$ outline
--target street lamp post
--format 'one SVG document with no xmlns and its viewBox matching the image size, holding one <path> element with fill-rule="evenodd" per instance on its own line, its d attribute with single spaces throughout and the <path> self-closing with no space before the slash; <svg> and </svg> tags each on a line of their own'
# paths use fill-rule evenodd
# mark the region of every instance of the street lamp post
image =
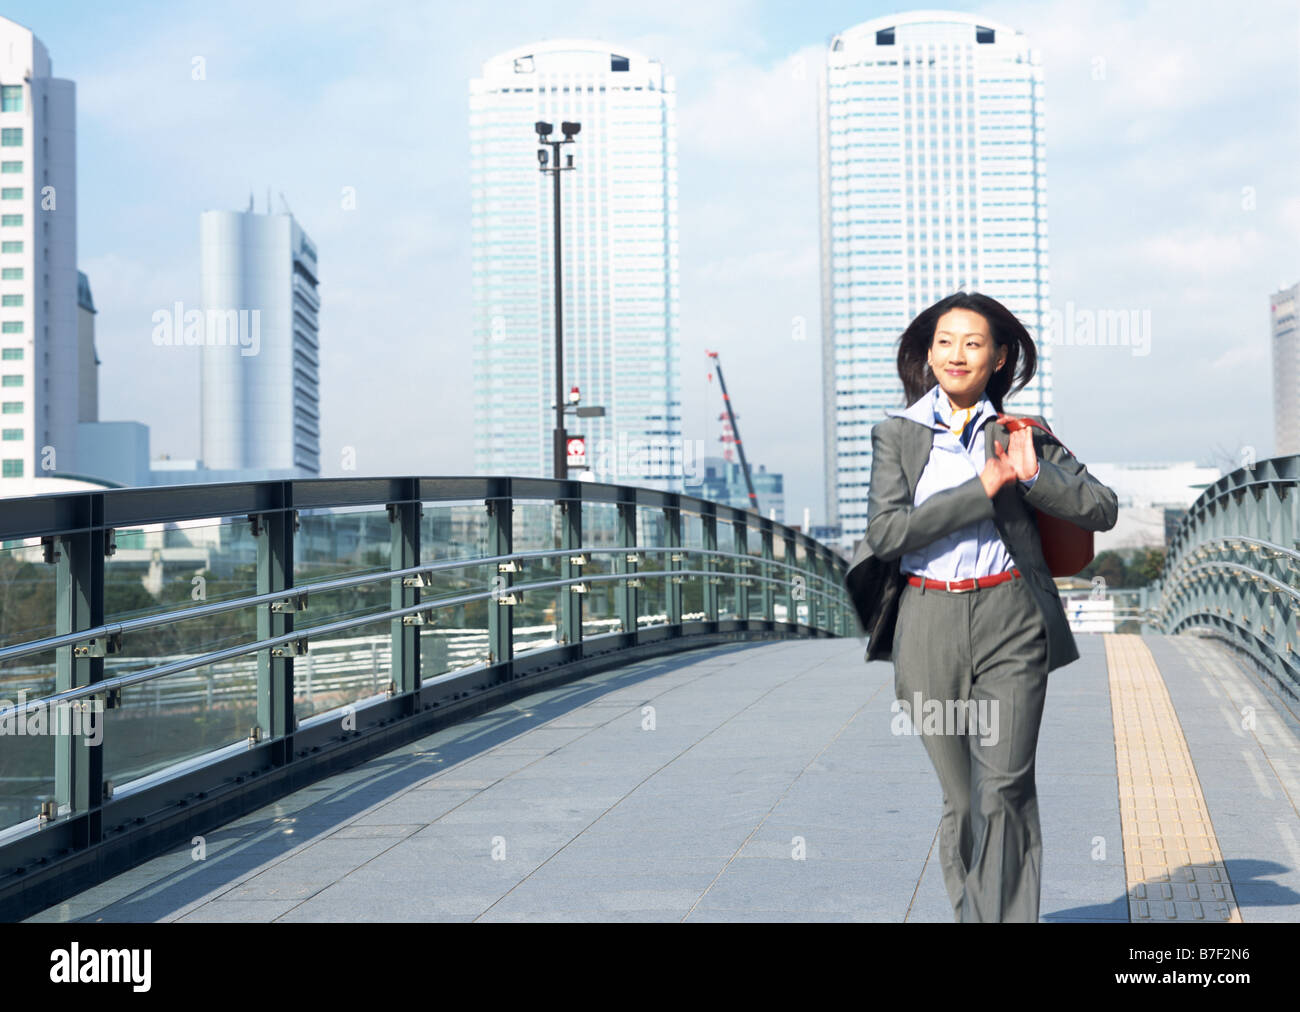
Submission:
<svg viewBox="0 0 1300 1012">
<path fill-rule="evenodd" d="M 572 154 L 568 154 L 566 164 L 561 164 L 560 146 L 571 143 L 580 130 L 580 123 L 566 121 L 560 125 L 565 138 L 561 141 L 549 140 L 553 128 L 551 123 L 539 121 L 534 125 L 539 138 L 538 160 L 540 172 L 551 173 L 553 178 L 554 232 L 555 367 L 555 395 L 556 417 L 554 436 L 554 478 L 567 479 L 567 439 L 564 422 L 562 308 L 561 253 L 561 204 L 560 173 L 574 168 Z"/>
</svg>

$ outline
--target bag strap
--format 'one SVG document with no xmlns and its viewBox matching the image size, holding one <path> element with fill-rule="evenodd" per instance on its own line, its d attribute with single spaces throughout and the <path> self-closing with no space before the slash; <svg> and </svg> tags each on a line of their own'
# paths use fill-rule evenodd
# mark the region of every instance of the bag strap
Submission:
<svg viewBox="0 0 1300 1012">
<path fill-rule="evenodd" d="M 1031 427 L 1039 428 L 1050 436 L 1057 442 L 1069 453 L 1068 448 L 1050 429 L 1043 424 L 1026 417 L 1022 417 L 1000 414 L 994 419 L 1012 432 L 1022 428 Z"/>
</svg>

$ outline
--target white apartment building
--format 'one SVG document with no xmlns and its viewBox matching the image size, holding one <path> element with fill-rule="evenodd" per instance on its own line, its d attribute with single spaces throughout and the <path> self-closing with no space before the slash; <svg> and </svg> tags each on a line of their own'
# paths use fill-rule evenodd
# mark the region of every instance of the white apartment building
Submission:
<svg viewBox="0 0 1300 1012">
<path fill-rule="evenodd" d="M 255 213 L 250 206 L 248 212 L 206 211 L 200 215 L 200 256 L 203 342 L 200 352 L 200 414 L 201 466 L 205 472 L 229 472 L 225 480 L 319 476 L 320 470 L 319 323 L 318 269 L 315 245 L 290 214 Z M 176 480 L 159 471 L 154 480 Z M 201 480 L 219 480 L 209 474 Z"/>
<path fill-rule="evenodd" d="M 45 46 L 27 28 L 0 16 L 0 496 L 31 493 L 33 480 L 78 473 L 77 435 L 81 399 L 79 370 L 75 147 L 75 84 L 52 76 L 52 64 Z"/>
</svg>

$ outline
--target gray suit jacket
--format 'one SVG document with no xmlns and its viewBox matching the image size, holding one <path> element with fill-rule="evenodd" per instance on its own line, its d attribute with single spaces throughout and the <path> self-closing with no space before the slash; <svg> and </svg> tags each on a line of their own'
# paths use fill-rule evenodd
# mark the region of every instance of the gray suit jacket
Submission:
<svg viewBox="0 0 1300 1012">
<path fill-rule="evenodd" d="M 919 506 L 913 506 L 915 487 L 930 455 L 934 430 L 907 417 L 895 416 L 874 425 L 872 431 L 873 454 L 867 529 L 857 548 L 845 580 L 869 638 L 866 660 L 890 659 L 898 595 L 906 578 L 899 569 L 898 558 L 968 523 L 991 518 L 1010 555 L 1024 577 L 1046 624 L 1049 671 L 1078 659 L 1079 654 L 1063 606 L 1044 558 L 1033 510 L 1045 512 L 1093 531 L 1107 531 L 1117 523 L 1116 493 L 1089 474 L 1086 467 L 1041 429 L 1030 429 L 1040 465 L 1037 479 L 1028 491 L 1017 481 L 1006 486 L 991 500 L 978 477 L 932 495 Z M 1002 424 L 990 420 L 985 426 L 987 460 L 995 456 L 994 440 L 1007 449 L 1010 434 Z"/>
</svg>

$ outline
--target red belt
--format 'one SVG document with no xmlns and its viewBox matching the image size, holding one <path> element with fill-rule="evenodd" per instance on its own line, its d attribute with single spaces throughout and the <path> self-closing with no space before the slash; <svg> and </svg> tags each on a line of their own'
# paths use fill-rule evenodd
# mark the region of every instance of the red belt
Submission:
<svg viewBox="0 0 1300 1012">
<path fill-rule="evenodd" d="M 993 586 L 1011 579 L 1023 577 L 1017 567 L 1008 571 L 984 577 L 947 581 L 925 578 L 915 574 L 910 574 L 908 583 L 916 587 L 945 590 L 952 592 L 961 592 Z"/>
</svg>

